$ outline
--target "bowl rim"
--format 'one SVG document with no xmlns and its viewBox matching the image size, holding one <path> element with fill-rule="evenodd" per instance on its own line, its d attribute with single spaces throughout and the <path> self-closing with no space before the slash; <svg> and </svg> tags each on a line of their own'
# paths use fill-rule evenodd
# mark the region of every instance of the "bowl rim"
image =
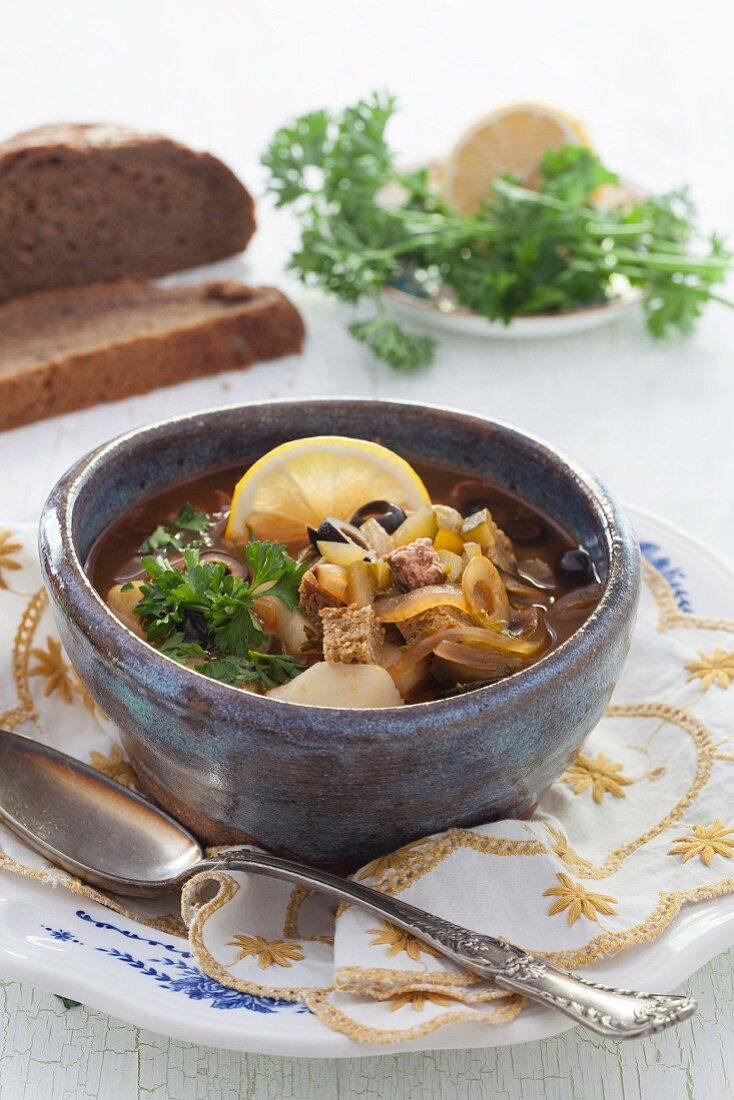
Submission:
<svg viewBox="0 0 734 1100">
<path fill-rule="evenodd" d="M 323 395 L 318 397 L 284 398 L 226 404 L 163 418 L 134 428 L 103 443 L 80 458 L 56 481 L 43 507 L 39 524 L 39 552 L 44 580 L 56 602 L 60 603 L 58 577 L 48 566 L 52 546 L 60 548 L 72 583 L 64 586 L 69 605 L 64 609 L 95 651 L 103 640 L 105 656 L 112 666 L 135 679 L 140 679 L 125 651 L 132 644 L 132 654 L 177 669 L 185 682 L 214 706 L 235 698 L 257 710 L 264 706 L 263 719 L 284 707 L 318 715 L 370 716 L 400 722 L 422 712 L 437 719 L 468 704 L 499 704 L 504 697 L 525 687 L 530 692 L 553 680 L 574 657 L 583 669 L 584 657 L 600 642 L 614 615 L 614 602 L 623 595 L 629 572 L 638 579 L 633 596 L 636 601 L 639 584 L 639 547 L 628 518 L 605 486 L 579 463 L 542 438 L 507 423 L 446 405 L 379 398 Z M 561 466 L 564 476 L 595 510 L 603 533 L 609 569 L 601 599 L 590 615 L 569 638 L 529 666 L 497 682 L 448 698 L 377 708 L 340 708 L 274 699 L 216 681 L 168 657 L 134 633 L 117 618 L 91 582 L 78 555 L 72 531 L 74 507 L 82 486 L 114 455 L 134 441 L 189 422 L 238 410 L 291 406 L 338 405 L 384 406 L 396 411 L 422 409 L 460 419 L 476 429 L 485 430 L 488 425 L 544 454 Z M 102 616 L 96 624 L 87 613 L 93 609 Z"/>
</svg>

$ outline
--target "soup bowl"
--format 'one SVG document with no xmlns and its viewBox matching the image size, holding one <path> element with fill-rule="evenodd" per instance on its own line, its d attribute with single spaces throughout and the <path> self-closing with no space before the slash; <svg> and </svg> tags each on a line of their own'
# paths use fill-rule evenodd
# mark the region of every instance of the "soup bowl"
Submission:
<svg viewBox="0 0 734 1100">
<path fill-rule="evenodd" d="M 247 842 L 318 865 L 347 870 L 418 837 L 448 828 L 529 814 L 543 791 L 557 779 L 601 716 L 618 677 L 630 643 L 640 584 L 639 550 L 628 519 L 602 485 L 552 447 L 509 426 L 443 408 L 380 401 L 327 399 L 232 406 L 166 420 L 125 434 L 82 458 L 54 487 L 44 507 L 40 527 L 40 559 L 60 636 L 76 671 L 98 705 L 117 725 L 143 790 L 208 844 Z M 249 462 L 286 440 L 320 434 L 339 434 L 374 439 L 410 458 L 442 462 L 505 486 L 558 519 L 590 553 L 604 586 L 602 598 L 587 620 L 570 638 L 533 665 L 497 683 L 440 700 L 387 709 L 340 709 L 285 702 L 241 691 L 208 678 L 167 658 L 129 631 L 113 615 L 86 576 L 84 563 L 95 541 L 118 515 L 155 491 L 211 468 Z"/>
</svg>

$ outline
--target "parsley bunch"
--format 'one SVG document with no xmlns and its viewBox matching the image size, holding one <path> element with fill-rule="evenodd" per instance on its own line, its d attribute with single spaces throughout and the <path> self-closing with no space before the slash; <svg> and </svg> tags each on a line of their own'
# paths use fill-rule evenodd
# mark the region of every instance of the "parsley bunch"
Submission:
<svg viewBox="0 0 734 1100">
<path fill-rule="evenodd" d="M 182 568 L 173 568 L 162 557 L 146 556 L 141 561 L 149 579 L 141 586 L 142 596 L 135 609 L 140 618 L 148 640 L 168 656 L 184 664 L 192 664 L 200 673 L 235 686 L 254 682 L 268 688 L 287 682 L 303 670 L 304 665 L 290 656 L 264 651 L 268 638 L 255 612 L 254 601 L 265 594 L 281 600 L 290 611 L 298 607 L 298 588 L 306 565 L 297 564 L 278 543 L 252 540 L 243 549 L 250 572 L 249 580 L 233 576 L 221 562 L 200 561 L 198 549 L 189 547 L 184 550 Z"/>
<path fill-rule="evenodd" d="M 386 314 L 380 300 L 380 288 L 416 275 L 451 286 L 458 303 L 492 320 L 510 321 L 515 317 L 538 312 L 559 312 L 598 303 L 614 296 L 619 282 L 642 289 L 648 329 L 656 337 L 674 330 L 690 333 L 707 300 L 725 301 L 711 289 L 725 279 L 732 257 L 716 234 L 705 240 L 696 233 L 690 201 L 684 189 L 608 211 L 595 204 L 596 191 L 602 184 L 619 182 L 591 150 L 573 145 L 547 152 L 539 165 L 539 190 L 530 190 L 508 175 L 498 180 L 477 214 L 467 216 L 449 207 L 429 184 L 427 171 L 399 173 L 384 134 L 396 104 L 391 96 L 376 93 L 335 115 L 322 110 L 303 115 L 276 132 L 262 159 L 277 206 L 292 206 L 301 221 L 301 240 L 288 265 L 304 282 L 317 285 L 350 304 L 368 298 L 376 305 L 376 316 L 349 326 L 353 335 L 394 368 L 406 371 L 421 368 L 433 359 L 435 340 L 406 331 Z"/>
</svg>

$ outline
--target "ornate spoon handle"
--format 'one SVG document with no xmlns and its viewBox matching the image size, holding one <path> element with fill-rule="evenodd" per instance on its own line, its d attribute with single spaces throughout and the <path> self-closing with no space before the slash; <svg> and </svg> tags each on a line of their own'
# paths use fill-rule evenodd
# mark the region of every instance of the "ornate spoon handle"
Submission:
<svg viewBox="0 0 734 1100">
<path fill-rule="evenodd" d="M 534 1001 L 557 1008 L 576 1022 L 604 1036 L 620 1039 L 646 1036 L 686 1019 L 696 1011 L 696 1002 L 690 998 L 643 993 L 596 984 L 562 969 L 507 942 L 463 928 L 361 884 L 287 860 L 241 849 L 233 849 L 198 864 L 193 870 L 239 870 L 273 877 L 323 892 L 372 912 L 413 934 L 462 966 L 491 980 L 504 989 L 522 994 Z"/>
</svg>

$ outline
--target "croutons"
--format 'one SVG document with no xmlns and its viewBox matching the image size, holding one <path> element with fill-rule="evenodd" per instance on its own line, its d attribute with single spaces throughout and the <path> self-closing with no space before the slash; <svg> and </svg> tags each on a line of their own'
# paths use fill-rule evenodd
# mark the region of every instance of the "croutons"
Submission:
<svg viewBox="0 0 734 1100">
<path fill-rule="evenodd" d="M 424 537 L 393 550 L 386 558 L 397 584 L 403 589 L 412 590 L 427 586 L 441 583 L 444 579 L 444 568 L 440 556 L 434 548 L 430 538 Z"/>
<path fill-rule="evenodd" d="M 384 630 L 371 605 L 362 607 L 322 608 L 320 616 L 323 627 L 323 651 L 325 662 L 333 664 L 379 664 L 384 640 Z"/>
<path fill-rule="evenodd" d="M 400 631 L 408 644 L 412 644 L 424 638 L 441 630 L 458 628 L 475 625 L 469 615 L 461 610 L 450 606 L 439 606 L 422 612 L 397 624 Z"/>
</svg>

